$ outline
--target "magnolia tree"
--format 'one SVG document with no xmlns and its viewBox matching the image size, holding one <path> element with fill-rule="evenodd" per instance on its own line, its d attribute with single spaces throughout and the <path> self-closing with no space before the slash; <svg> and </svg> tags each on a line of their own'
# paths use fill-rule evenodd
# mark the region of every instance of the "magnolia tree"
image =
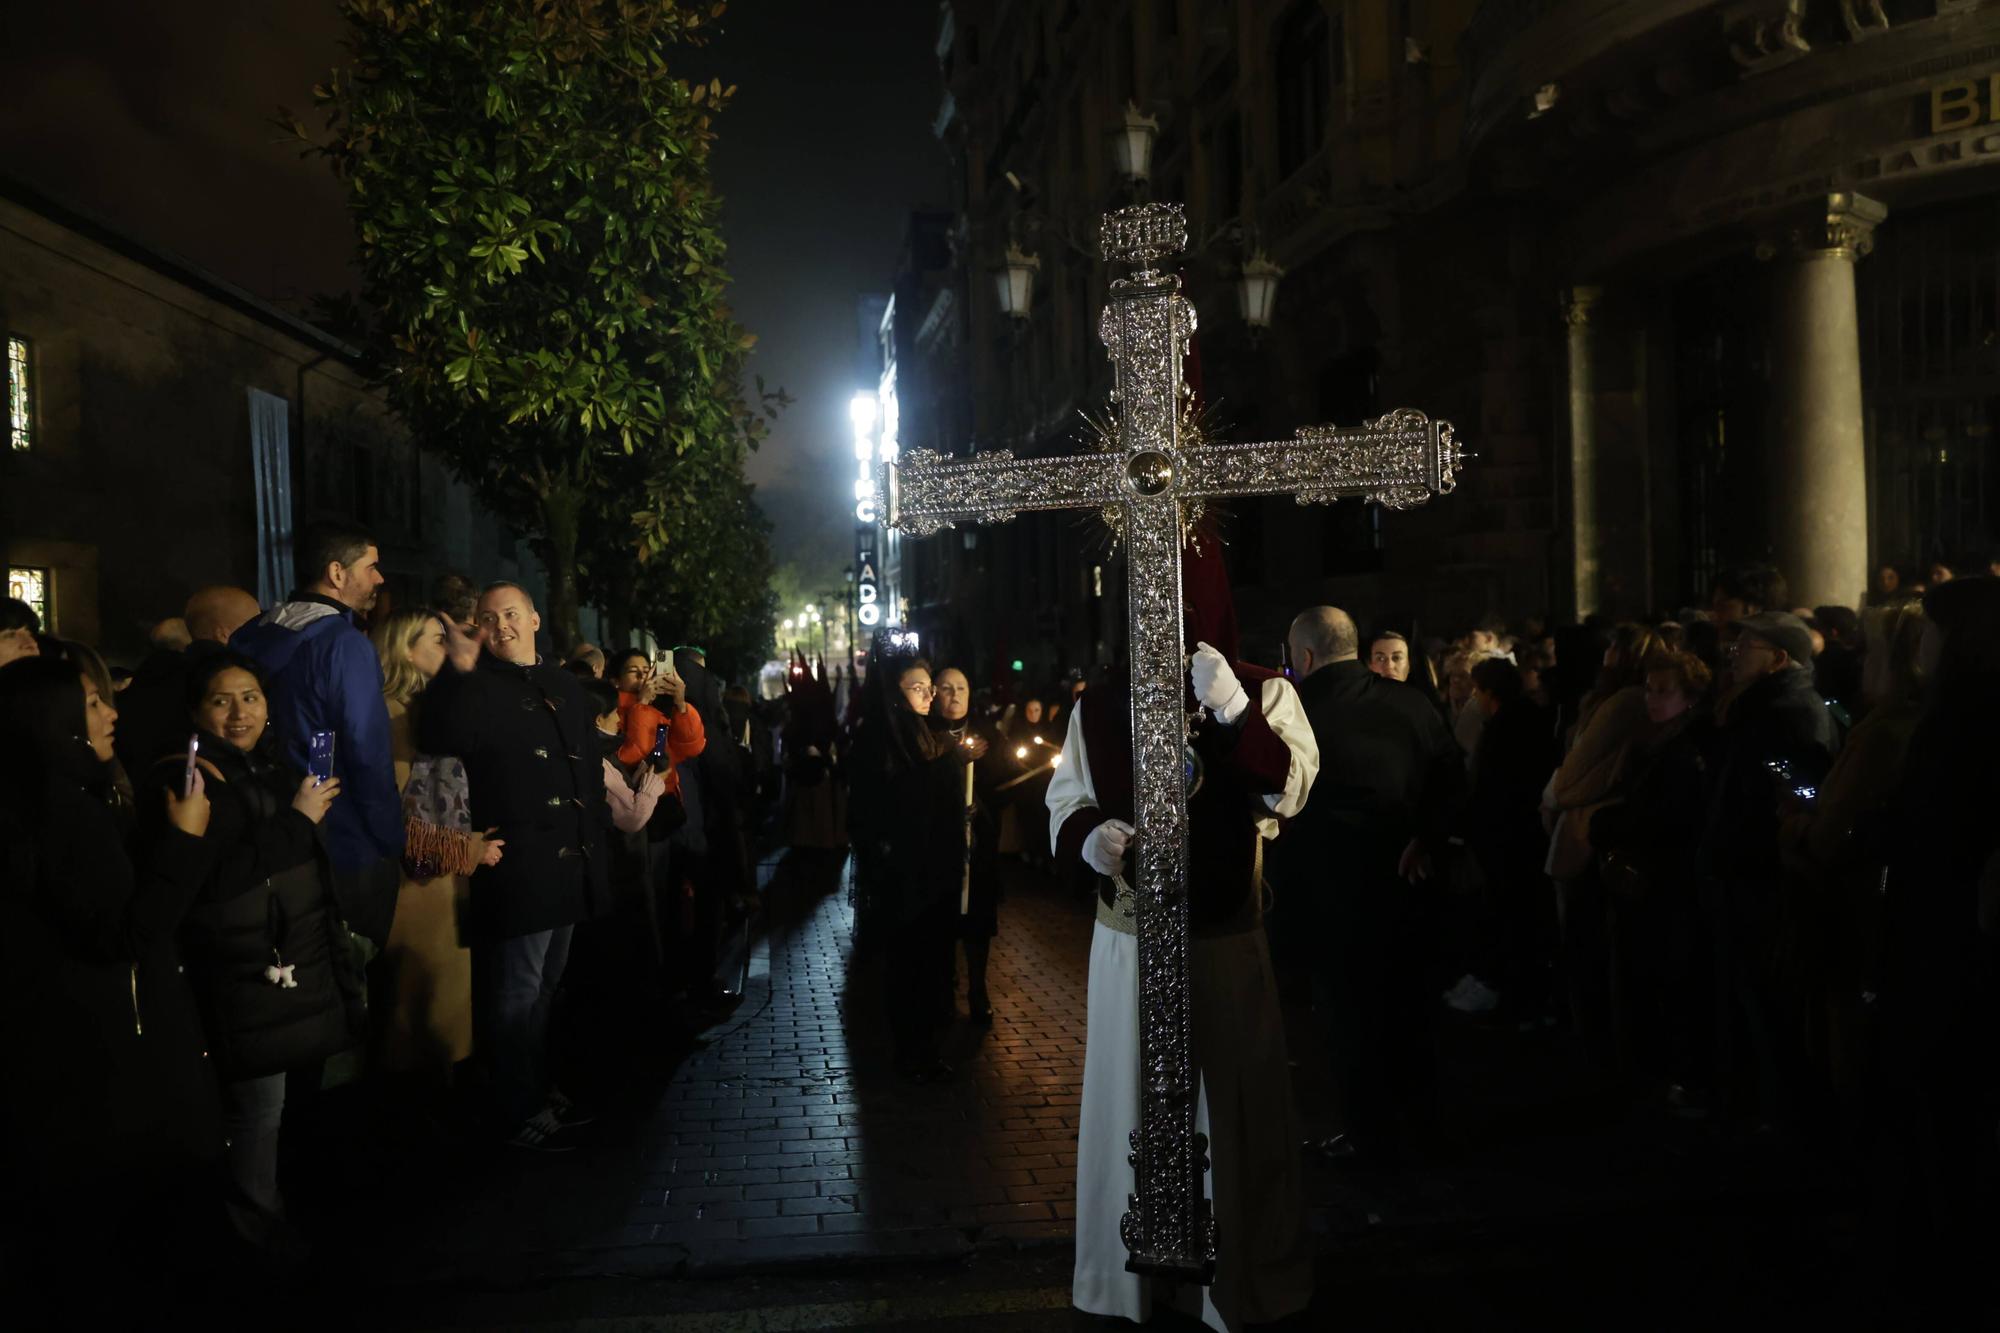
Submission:
<svg viewBox="0 0 2000 1333">
<path fill-rule="evenodd" d="M 344 181 L 357 233 L 363 298 L 393 404 L 424 445 L 438 452 L 486 503 L 529 535 L 550 574 L 548 621 L 560 647 L 574 640 L 580 592 L 608 600 L 633 624 L 664 611 L 726 618 L 726 607 L 654 586 L 715 564 L 768 572 L 767 526 L 740 518 L 751 505 L 741 466 L 784 397 L 741 391 L 744 358 L 754 342 L 728 311 L 718 202 L 708 170 L 714 117 L 735 90 L 677 75 L 668 57 L 700 44 L 725 5 L 664 0 L 340 0 L 351 59 L 313 94 L 326 119 L 321 135 L 285 120 Z M 713 579 L 715 597 L 742 597 L 755 591 Z"/>
</svg>

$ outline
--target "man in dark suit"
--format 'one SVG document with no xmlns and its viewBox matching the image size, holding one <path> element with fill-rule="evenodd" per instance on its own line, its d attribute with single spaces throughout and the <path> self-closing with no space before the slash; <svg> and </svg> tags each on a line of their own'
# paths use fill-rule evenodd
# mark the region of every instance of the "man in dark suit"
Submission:
<svg viewBox="0 0 2000 1333">
<path fill-rule="evenodd" d="M 1307 804 L 1272 847 L 1270 873 L 1279 906 L 1310 945 L 1316 1009 L 1321 1013 L 1345 1131 L 1320 1146 L 1329 1156 L 1392 1159 L 1408 1147 L 1406 1131 L 1430 1119 L 1433 1076 L 1431 1020 L 1434 1004 L 1435 894 L 1430 875 L 1466 783 L 1463 757 L 1436 710 L 1412 686 L 1374 674 L 1358 657 L 1357 628 L 1345 611 L 1325 606 L 1302 611 L 1289 628 L 1288 645 L 1302 703 L 1320 749 L 1321 767 Z"/>
</svg>

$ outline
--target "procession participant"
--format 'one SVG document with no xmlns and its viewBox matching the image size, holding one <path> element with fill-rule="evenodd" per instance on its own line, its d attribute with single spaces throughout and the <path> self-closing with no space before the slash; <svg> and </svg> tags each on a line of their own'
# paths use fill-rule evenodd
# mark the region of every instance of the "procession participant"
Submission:
<svg viewBox="0 0 2000 1333">
<path fill-rule="evenodd" d="M 859 879 L 889 931 L 887 993 L 899 1074 L 916 1083 L 946 1081 L 954 1072 L 938 1050 L 939 1001 L 946 988 L 963 866 L 963 770 L 978 748 L 958 745 L 926 724 L 934 693 L 927 662 L 884 648 L 876 649 L 867 674 L 864 719 L 853 748 L 851 815 Z"/>
<path fill-rule="evenodd" d="M 782 830 L 784 844 L 794 850 L 838 851 L 848 844 L 846 787 L 838 778 L 840 723 L 835 697 L 826 680 L 814 676 L 802 656 L 794 655 L 786 680 L 787 713 L 780 737 L 783 790 Z M 852 697 L 858 702 L 863 691 L 855 690 Z"/>
<path fill-rule="evenodd" d="M 552 1003 L 566 965 L 573 926 L 609 908 L 604 837 L 607 816 L 601 747 L 596 738 L 597 706 L 576 676 L 537 654 L 535 635 L 542 621 L 527 591 L 509 582 L 489 584 L 476 606 L 484 646 L 472 671 L 441 676 L 427 693 L 419 724 L 419 748 L 429 754 L 462 758 L 468 782 L 471 825 L 505 840 L 505 858 L 473 873 L 464 933 L 471 943 L 475 1046 L 490 1063 L 495 1106 L 506 1142 L 525 1151 L 562 1151 L 570 1146 L 561 1131 L 579 1117 L 550 1078 L 548 1039 Z"/>
<path fill-rule="evenodd" d="M 1199 1077 L 1196 1129 L 1208 1136 L 1213 1163 L 1206 1185 L 1222 1243 L 1214 1284 L 1199 1291 L 1199 1319 L 1218 1330 L 1278 1319 L 1308 1306 L 1312 1283 L 1299 1172 L 1297 1131 L 1281 1016 L 1262 923 L 1261 844 L 1303 808 L 1319 763 L 1317 746 L 1295 689 L 1284 678 L 1239 661 L 1235 613 L 1216 542 L 1209 536 L 1183 552 L 1182 580 L 1193 699 L 1208 711 L 1192 742 L 1204 776 L 1188 803 L 1189 1002 L 1192 1056 Z M 1079 1125 L 1074 1305 L 1083 1311 L 1144 1321 L 1155 1297 L 1146 1279 L 1128 1272 L 1118 1223 L 1136 1186 L 1126 1142 L 1140 1119 L 1138 947 L 1129 851 L 1135 834 L 1129 687 L 1122 682 L 1088 690 L 1079 698 L 1047 798 L 1057 862 L 1083 861 L 1102 875 L 1089 972 L 1085 1079 Z M 1183 1288 L 1169 1297 L 1193 1312 L 1195 1294 Z"/>
<path fill-rule="evenodd" d="M 1410 1146 L 1406 1137 L 1429 1126 L 1433 1075 L 1431 971 L 1436 950 L 1436 883 L 1429 881 L 1466 785 L 1461 753 L 1438 713 L 1415 691 L 1359 660 L 1357 630 L 1347 613 L 1326 605 L 1301 612 L 1288 629 L 1288 645 L 1302 703 L 1320 753 L 1319 771 L 1310 798 L 1269 857 L 1275 893 L 1289 927 L 1280 934 L 1310 940 L 1315 1005 L 1326 1031 L 1327 1052 L 1339 1094 L 1343 1132 L 1320 1146 L 1329 1155 L 1348 1156 L 1358 1149 L 1383 1160 Z"/>
<path fill-rule="evenodd" d="M 967 833 L 966 863 L 959 905 L 958 934 L 966 956 L 968 1010 L 972 1021 L 983 1026 L 993 1021 L 986 977 L 991 943 L 997 932 L 998 869 L 997 858 L 1001 789 L 1019 770 L 991 723 L 970 718 L 971 692 L 967 675 L 957 668 L 944 668 L 935 679 L 936 699 L 930 718 L 933 728 L 976 754 L 975 762 L 966 770 L 969 777 L 965 793 Z M 948 993 L 947 1006 L 956 1002 Z"/>
</svg>

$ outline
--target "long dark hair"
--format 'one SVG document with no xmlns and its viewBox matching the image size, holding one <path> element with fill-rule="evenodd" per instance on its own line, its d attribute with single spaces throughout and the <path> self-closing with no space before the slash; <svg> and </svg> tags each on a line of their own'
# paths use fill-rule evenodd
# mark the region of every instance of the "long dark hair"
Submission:
<svg viewBox="0 0 2000 1333">
<path fill-rule="evenodd" d="M 61 658 L 36 656 L 16 660 L 0 670 L 0 775 L 11 794 L 39 788 L 53 773 L 81 773 L 83 755 L 97 763 L 88 741 L 82 674 L 77 666 Z"/>
<path fill-rule="evenodd" d="M 7 830 L 0 840 L 8 884 L 24 886 L 33 882 L 38 850 L 51 832 L 46 816 L 51 786 L 68 781 L 115 805 L 117 791 L 113 767 L 98 758 L 88 742 L 83 679 L 78 667 L 58 656 L 38 656 L 19 659 L 0 669 L 0 826 Z"/>
</svg>

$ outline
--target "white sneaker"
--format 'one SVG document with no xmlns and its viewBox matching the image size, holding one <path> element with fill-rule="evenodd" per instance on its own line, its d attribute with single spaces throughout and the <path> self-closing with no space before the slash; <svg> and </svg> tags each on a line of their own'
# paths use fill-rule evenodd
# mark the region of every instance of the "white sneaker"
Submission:
<svg viewBox="0 0 2000 1333">
<path fill-rule="evenodd" d="M 1455 1010 L 1464 1013 L 1484 1013 L 1492 1011 L 1498 1004 L 1499 994 L 1477 978 L 1468 976 L 1469 984 L 1445 1001 Z"/>
<path fill-rule="evenodd" d="M 1454 1004 L 1465 995 L 1469 986 L 1477 984 L 1477 980 L 1472 974 L 1467 973 L 1460 978 L 1454 986 L 1441 994 L 1441 999 L 1448 1004 Z"/>
</svg>

